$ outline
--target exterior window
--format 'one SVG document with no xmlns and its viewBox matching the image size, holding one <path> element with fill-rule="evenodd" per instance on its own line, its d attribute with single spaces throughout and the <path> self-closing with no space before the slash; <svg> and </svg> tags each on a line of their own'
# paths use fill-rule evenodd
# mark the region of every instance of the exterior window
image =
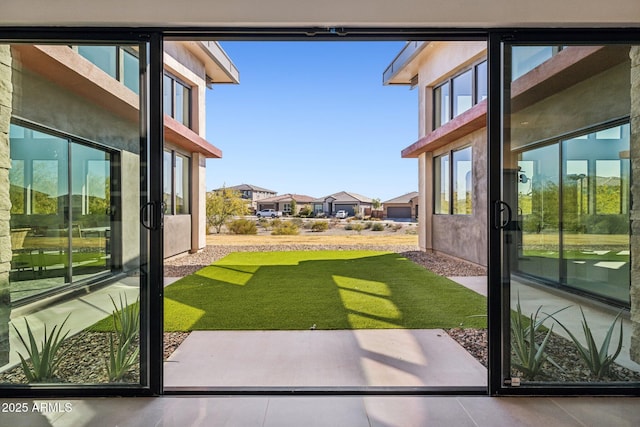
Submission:
<svg viewBox="0 0 640 427">
<path fill-rule="evenodd" d="M 434 191 L 435 197 L 434 214 L 460 214 L 467 215 L 472 214 L 472 197 L 473 193 L 472 176 L 472 148 L 469 147 L 434 158 Z"/>
<path fill-rule="evenodd" d="M 471 108 L 473 104 L 472 82 L 473 72 L 474 71 L 470 70 L 454 78 L 452 83 L 453 87 L 453 115 L 454 117 Z"/>
<path fill-rule="evenodd" d="M 176 154 L 175 177 L 175 194 L 176 214 L 186 214 L 190 213 L 189 205 L 189 158 L 180 154 Z"/>
<path fill-rule="evenodd" d="M 285 203 L 283 207 L 283 213 L 291 213 L 291 204 L 289 203 Z"/>
<path fill-rule="evenodd" d="M 117 79 L 117 50 L 115 46 L 78 46 L 78 53 L 92 63 L 115 79 Z"/>
<path fill-rule="evenodd" d="M 449 120 L 450 115 L 449 104 L 450 106 L 449 97 L 449 85 L 448 83 L 438 87 L 434 90 L 435 118 L 434 122 L 436 127 L 441 126 Z"/>
<path fill-rule="evenodd" d="M 189 177 L 190 165 L 190 158 L 172 151 L 164 150 L 163 181 L 163 190 L 164 212 L 167 215 L 190 214 L 190 181 Z"/>
<path fill-rule="evenodd" d="M 488 97 L 488 89 L 487 84 L 488 80 L 487 69 L 487 62 L 485 61 L 476 66 L 475 79 L 475 85 L 476 103 L 480 102 Z"/>
<path fill-rule="evenodd" d="M 168 115 L 188 127 L 191 125 L 191 88 L 172 77 L 172 76 L 165 74 L 163 82 L 163 97 L 164 113 Z"/>
<path fill-rule="evenodd" d="M 172 179 L 173 173 L 173 169 L 172 152 L 165 150 L 163 154 L 163 192 L 164 214 L 173 214 L 173 198 L 172 196 L 173 192 Z"/>
<path fill-rule="evenodd" d="M 512 49 L 512 79 L 514 80 L 527 73 L 549 59 L 560 51 L 562 47 L 556 46 L 517 46 Z"/>
<path fill-rule="evenodd" d="M 121 82 L 128 88 L 139 95 L 139 82 L 138 57 L 134 50 L 130 50 L 117 46 L 92 46 L 82 45 L 77 47 L 78 53 L 79 54 L 115 79 Z"/>
<path fill-rule="evenodd" d="M 472 213 L 472 148 L 468 147 L 461 150 L 453 152 L 453 204 L 453 214 L 465 214 L 467 215 Z"/>
<path fill-rule="evenodd" d="M 435 212 L 437 214 L 449 214 L 449 186 L 449 154 L 437 157 L 434 160 L 434 176 Z"/>
<path fill-rule="evenodd" d="M 457 75 L 434 88 L 433 93 L 434 129 L 439 127 L 446 123 L 455 117 L 468 110 L 479 102 L 487 98 L 487 63 L 484 61 Z"/>
</svg>

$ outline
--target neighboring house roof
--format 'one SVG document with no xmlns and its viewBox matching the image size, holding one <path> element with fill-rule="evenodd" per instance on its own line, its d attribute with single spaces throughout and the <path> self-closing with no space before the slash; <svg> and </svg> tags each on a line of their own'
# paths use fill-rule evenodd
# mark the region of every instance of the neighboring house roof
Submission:
<svg viewBox="0 0 640 427">
<path fill-rule="evenodd" d="M 358 194 L 344 191 L 342 191 L 319 199 L 315 199 L 314 202 L 323 202 L 331 197 L 333 199 L 333 203 L 353 202 L 364 203 L 373 203 L 372 199 Z"/>
<path fill-rule="evenodd" d="M 284 202 L 288 202 L 294 199 L 298 203 L 311 203 L 316 199 L 310 196 L 295 194 L 288 193 L 282 195 L 265 198 L 258 201 L 258 203 L 265 203 Z"/>
<path fill-rule="evenodd" d="M 393 204 L 410 203 L 412 199 L 413 199 L 419 195 L 418 191 L 413 191 L 389 200 L 383 202 L 383 204 Z"/>
<path fill-rule="evenodd" d="M 241 184 L 239 185 L 227 187 L 226 188 L 234 190 L 243 191 L 247 191 L 264 192 L 276 194 L 278 193 L 275 191 L 256 186 L 247 184 Z M 221 189 L 217 189 L 215 190 L 219 190 Z"/>
</svg>

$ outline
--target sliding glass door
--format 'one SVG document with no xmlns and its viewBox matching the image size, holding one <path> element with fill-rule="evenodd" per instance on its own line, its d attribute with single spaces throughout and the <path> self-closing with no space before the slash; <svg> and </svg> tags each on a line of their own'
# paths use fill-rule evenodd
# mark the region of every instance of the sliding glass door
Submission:
<svg viewBox="0 0 640 427">
<path fill-rule="evenodd" d="M 492 247 L 502 255 L 500 268 L 493 267 L 493 288 L 501 300 L 501 383 L 497 387 L 498 392 L 527 394 L 559 387 L 600 392 L 605 388 L 632 389 L 640 382 L 640 343 L 635 338 L 640 331 L 636 313 L 640 309 L 633 256 L 637 248 L 633 211 L 633 169 L 638 157 L 640 102 L 640 48 L 637 44 L 578 42 L 573 34 L 570 39 L 541 40 L 541 34 L 531 34 L 493 45 L 493 53 L 502 57 L 500 180 L 500 196 L 493 209 Z M 495 125 L 501 118 L 494 116 L 490 118 Z M 491 162 L 499 160 L 495 150 Z M 501 281 L 495 281 L 499 270 Z"/>
<path fill-rule="evenodd" d="M 103 394 L 145 392 L 150 384 L 149 289 L 151 270 L 149 259 L 149 240 L 152 232 L 159 233 L 157 215 L 150 206 L 147 116 L 146 82 L 148 45 L 133 37 L 130 42 L 47 40 L 40 43 L 0 42 L 0 231 L 0 243 L 3 255 L 0 259 L 0 393 L 29 389 L 31 394 L 62 386 L 71 394 L 76 387 L 93 388 Z M 44 339 L 61 344 L 50 356 L 54 362 L 47 370 L 33 362 L 48 350 L 41 343 Z M 32 338 L 38 344 L 35 348 L 29 344 Z M 146 215 L 141 225 L 141 209 Z M 160 154 L 162 144 L 155 142 Z"/>
</svg>

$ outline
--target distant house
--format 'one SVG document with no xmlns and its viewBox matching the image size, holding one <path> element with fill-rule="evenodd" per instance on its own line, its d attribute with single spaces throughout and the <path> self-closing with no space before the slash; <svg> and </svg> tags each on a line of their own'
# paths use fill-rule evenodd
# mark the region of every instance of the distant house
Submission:
<svg viewBox="0 0 640 427">
<path fill-rule="evenodd" d="M 383 202 L 383 217 L 386 219 L 400 219 L 417 220 L 418 214 L 418 207 L 419 193 L 415 191 Z"/>
<path fill-rule="evenodd" d="M 295 215 L 306 205 L 311 205 L 315 199 L 311 196 L 287 193 L 282 195 L 262 199 L 257 202 L 257 210 L 268 209 L 274 209 L 282 212 L 286 215 Z M 295 199 L 296 204 L 295 213 L 292 209 L 292 203 Z"/>
<path fill-rule="evenodd" d="M 226 187 L 230 189 L 237 191 L 241 193 L 243 199 L 250 201 L 250 206 L 253 211 L 257 210 L 258 208 L 257 202 L 260 200 L 271 197 L 276 196 L 277 192 L 272 190 L 252 185 L 246 184 L 241 184 L 236 186 Z M 217 189 L 213 191 L 221 190 Z"/>
<path fill-rule="evenodd" d="M 347 211 L 349 215 L 364 215 L 366 210 L 372 210 L 372 199 L 358 194 L 342 191 L 313 201 L 313 211 L 317 214 L 321 212 L 327 215 L 334 215 L 337 211 L 342 210 Z"/>
</svg>

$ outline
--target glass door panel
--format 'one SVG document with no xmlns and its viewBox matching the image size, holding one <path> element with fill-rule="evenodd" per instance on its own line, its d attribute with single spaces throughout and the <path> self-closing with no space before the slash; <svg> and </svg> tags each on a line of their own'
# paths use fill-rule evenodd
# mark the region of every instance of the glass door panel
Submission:
<svg viewBox="0 0 640 427">
<path fill-rule="evenodd" d="M 148 265 L 148 231 L 140 226 L 140 208 L 149 195 L 140 182 L 147 183 L 147 139 L 143 137 L 140 112 L 145 104 L 132 80 L 131 69 L 137 69 L 138 81 L 144 68 L 139 66 L 138 52 L 147 52 L 139 43 L 79 46 L 66 41 L 55 44 L 49 42 L 42 45 L 23 43 L 0 44 L 0 132 L 0 226 L 0 245 L 11 255 L 0 260 L 0 390 L 18 386 L 63 385 L 68 392 L 75 386 L 98 384 L 106 385 L 105 391 L 142 388 L 148 384 L 148 340 L 139 324 L 146 318 L 145 305 L 138 303 L 146 288 Z M 50 369 L 37 370 L 31 360 L 45 349 L 40 344 L 45 337 L 61 341 L 60 351 L 52 356 L 60 363 Z M 110 64 L 120 64 L 126 52 L 127 76 L 123 67 L 104 67 Z M 109 362 L 118 353 L 125 355 L 121 363 Z M 29 347 L 31 337 L 39 344 L 37 350 Z"/>
<path fill-rule="evenodd" d="M 640 48 L 628 45 L 574 45 L 562 42 L 536 45 L 512 43 L 503 44 L 504 57 L 502 198 L 512 208 L 514 223 L 501 229 L 503 255 L 503 307 L 508 307 L 503 316 L 502 388 L 563 387 L 609 386 L 628 387 L 640 381 L 640 345 L 631 336 L 640 332 L 640 324 L 631 314 L 640 308 L 640 301 L 633 278 L 634 222 L 631 216 L 634 122 L 639 116 L 640 92 L 629 82 L 640 79 Z"/>
</svg>

